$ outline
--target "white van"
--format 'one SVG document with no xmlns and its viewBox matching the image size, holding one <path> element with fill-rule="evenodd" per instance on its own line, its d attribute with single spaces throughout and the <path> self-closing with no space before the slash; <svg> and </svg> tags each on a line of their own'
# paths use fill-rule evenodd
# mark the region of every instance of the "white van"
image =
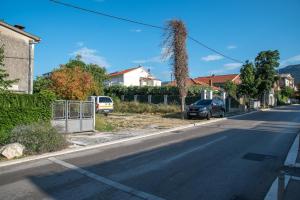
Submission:
<svg viewBox="0 0 300 200">
<path fill-rule="evenodd" d="M 95 96 L 96 112 L 99 113 L 104 113 L 106 115 L 109 113 L 113 112 L 113 101 L 111 97 L 107 96 Z"/>
</svg>

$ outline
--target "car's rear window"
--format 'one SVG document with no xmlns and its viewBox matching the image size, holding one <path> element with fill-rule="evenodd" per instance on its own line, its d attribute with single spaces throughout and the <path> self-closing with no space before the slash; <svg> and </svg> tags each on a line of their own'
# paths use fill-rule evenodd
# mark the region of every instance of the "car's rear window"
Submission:
<svg viewBox="0 0 300 200">
<path fill-rule="evenodd" d="M 98 103 L 111 103 L 112 101 L 110 98 L 106 97 L 99 97 L 98 101 L 100 102 Z"/>
<path fill-rule="evenodd" d="M 212 100 L 200 100 L 195 103 L 197 105 L 207 105 L 211 104 Z"/>
</svg>

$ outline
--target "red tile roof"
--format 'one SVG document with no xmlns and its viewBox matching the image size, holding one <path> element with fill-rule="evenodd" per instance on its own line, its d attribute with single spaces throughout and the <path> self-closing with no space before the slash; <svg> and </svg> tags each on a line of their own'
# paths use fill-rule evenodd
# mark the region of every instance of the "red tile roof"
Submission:
<svg viewBox="0 0 300 200">
<path fill-rule="evenodd" d="M 195 85 L 202 86 L 211 87 L 207 84 L 206 83 L 190 78 L 187 80 L 187 86 L 191 86 Z M 174 81 L 171 82 L 166 85 L 171 86 L 176 86 L 176 82 Z M 215 90 L 222 90 L 221 88 L 213 86 L 211 86 L 212 89 Z"/>
<path fill-rule="evenodd" d="M 229 74 L 225 75 L 217 75 L 202 77 L 195 78 L 196 81 L 205 82 L 203 83 L 209 84 L 210 80 L 212 81 L 212 84 L 217 83 L 224 83 L 228 81 L 232 81 L 237 84 L 239 84 L 241 82 L 240 79 L 239 74 Z"/>
<path fill-rule="evenodd" d="M 127 73 L 136 69 L 140 68 L 141 66 L 137 67 L 127 69 L 120 71 L 114 72 L 109 74 L 109 77 L 117 76 Z"/>
</svg>

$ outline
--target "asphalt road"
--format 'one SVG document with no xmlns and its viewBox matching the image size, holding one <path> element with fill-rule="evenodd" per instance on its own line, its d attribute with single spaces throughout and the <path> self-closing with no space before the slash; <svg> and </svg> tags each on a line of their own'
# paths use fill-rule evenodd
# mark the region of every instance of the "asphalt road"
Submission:
<svg viewBox="0 0 300 200">
<path fill-rule="evenodd" d="M 137 141 L 133 141 L 78 153 L 70 154 L 53 158 L 40 160 L 20 165 L 0 168 L 0 199 L 116 199 L 120 200 L 133 199 L 179 199 L 238 200 L 248 200 L 263 199 L 276 176 L 279 169 L 282 165 L 293 141 L 300 129 L 300 106 L 287 106 L 268 111 L 255 113 L 194 128 L 169 133 Z"/>
</svg>

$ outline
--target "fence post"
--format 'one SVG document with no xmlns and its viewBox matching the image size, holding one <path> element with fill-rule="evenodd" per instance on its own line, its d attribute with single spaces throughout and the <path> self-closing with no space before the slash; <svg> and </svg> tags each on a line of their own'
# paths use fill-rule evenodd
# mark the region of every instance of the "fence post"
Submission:
<svg viewBox="0 0 300 200">
<path fill-rule="evenodd" d="M 207 90 L 202 90 L 201 93 L 201 99 L 207 99 Z"/>
<path fill-rule="evenodd" d="M 148 95 L 148 103 L 151 104 L 152 100 L 152 95 Z"/>
<path fill-rule="evenodd" d="M 96 118 L 95 120 L 96 116 L 96 99 L 95 98 L 97 97 L 93 97 L 93 129 L 95 132 L 95 128 Z"/>
<path fill-rule="evenodd" d="M 65 123 L 65 129 L 68 134 L 68 124 L 69 110 L 69 101 L 67 100 L 63 102 L 65 102 L 66 109 L 65 110 L 65 115 L 66 119 L 65 121 L 66 125 Z"/>
<path fill-rule="evenodd" d="M 134 102 L 137 102 L 137 95 L 134 95 Z"/>
<path fill-rule="evenodd" d="M 80 101 L 79 104 L 79 110 L 80 112 L 79 113 L 80 117 L 79 115 L 80 119 L 80 131 L 84 130 L 82 128 L 83 119 L 82 121 L 82 113 L 83 115 L 82 111 L 83 113 L 82 105 L 82 101 Z"/>
<path fill-rule="evenodd" d="M 278 187 L 277 196 L 277 200 L 284 200 L 284 196 L 285 184 L 285 176 L 284 171 L 280 171 L 280 173 L 278 177 Z"/>
<path fill-rule="evenodd" d="M 164 95 L 164 104 L 167 105 L 168 103 L 168 95 Z"/>
<path fill-rule="evenodd" d="M 124 95 L 121 95 L 121 100 L 124 101 Z"/>
<path fill-rule="evenodd" d="M 209 91 L 208 92 L 208 99 L 213 99 L 213 91 L 211 90 Z"/>
</svg>

